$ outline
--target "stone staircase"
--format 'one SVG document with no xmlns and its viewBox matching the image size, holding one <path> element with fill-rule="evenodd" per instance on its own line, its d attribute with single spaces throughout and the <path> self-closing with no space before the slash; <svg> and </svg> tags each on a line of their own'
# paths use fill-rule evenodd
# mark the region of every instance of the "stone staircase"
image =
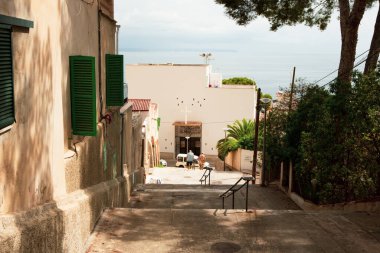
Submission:
<svg viewBox="0 0 380 253">
<path fill-rule="evenodd" d="M 140 209 L 145 208 L 151 209 L 158 208 L 183 209 L 222 209 L 222 200 L 218 196 L 228 189 L 231 185 L 213 185 L 209 186 L 193 185 L 152 184 L 147 184 L 142 191 L 134 191 L 127 207 Z M 248 208 L 257 210 L 259 209 L 282 210 L 299 210 L 299 207 L 293 202 L 275 186 L 271 186 L 264 188 L 257 185 L 249 185 L 249 197 Z M 235 194 L 235 209 L 245 209 L 245 187 Z M 232 207 L 232 196 L 226 200 L 226 208 L 229 209 Z"/>
<path fill-rule="evenodd" d="M 216 253 L 269 252 L 378 252 L 380 236 L 380 214 L 373 214 L 369 217 L 363 214 L 359 219 L 369 219 L 374 220 L 371 230 L 376 231 L 370 235 L 362 229 L 358 222 L 354 222 L 352 216 L 333 213 L 324 214 L 314 213 L 307 213 L 301 210 L 281 191 L 274 186 L 264 187 L 249 185 L 249 211 L 245 212 L 245 188 L 235 195 L 235 210 L 230 209 L 232 198 L 226 200 L 226 209 L 221 209 L 222 201 L 218 196 L 230 187 L 227 185 L 202 186 L 198 185 L 148 184 L 133 192 L 130 202 L 126 208 L 110 209 L 105 211 L 90 240 L 88 252 L 150 252 L 154 253 L 173 252 L 212 252 Z"/>
</svg>

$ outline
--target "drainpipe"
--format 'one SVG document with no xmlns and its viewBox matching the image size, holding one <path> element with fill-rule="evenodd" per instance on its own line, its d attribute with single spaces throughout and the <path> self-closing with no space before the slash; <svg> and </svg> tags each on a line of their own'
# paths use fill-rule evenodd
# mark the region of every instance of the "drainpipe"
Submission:
<svg viewBox="0 0 380 253">
<path fill-rule="evenodd" d="M 115 46 L 116 54 L 120 53 L 119 52 L 119 30 L 121 26 L 120 25 L 116 25 L 116 41 L 115 39 L 116 44 Z"/>
<path fill-rule="evenodd" d="M 102 112 L 103 107 L 102 88 L 102 59 L 101 40 L 101 11 L 102 13 L 99 0 L 98 3 L 98 64 L 99 82 L 99 89 L 100 107 L 100 120 L 101 120 L 103 115 Z"/>
<path fill-rule="evenodd" d="M 124 113 L 121 113 L 121 124 L 120 139 L 121 145 L 120 143 L 121 155 L 121 171 L 120 169 L 121 173 L 121 177 L 125 176 L 124 175 L 123 161 L 124 151 L 124 138 L 123 140 L 124 136 Z"/>
</svg>

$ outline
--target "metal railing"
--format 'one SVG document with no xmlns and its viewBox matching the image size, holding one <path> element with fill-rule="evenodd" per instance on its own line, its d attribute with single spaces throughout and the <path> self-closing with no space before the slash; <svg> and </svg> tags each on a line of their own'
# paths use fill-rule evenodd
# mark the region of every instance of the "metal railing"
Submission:
<svg viewBox="0 0 380 253">
<path fill-rule="evenodd" d="M 204 181 L 205 184 L 206 186 L 207 180 L 208 178 L 208 184 L 210 187 L 211 175 L 211 171 L 214 170 L 210 167 L 204 167 L 205 171 L 202 176 L 200 180 L 199 180 L 201 183 L 202 186 Z"/>
<path fill-rule="evenodd" d="M 246 213 L 248 210 L 248 186 L 250 181 L 254 180 L 254 177 L 250 176 L 246 176 L 248 177 L 242 177 L 232 186 L 226 191 L 218 196 L 221 198 L 222 198 L 222 207 L 224 210 L 225 202 L 225 198 L 227 198 L 232 195 L 232 209 L 234 209 L 235 205 L 235 192 L 237 192 L 242 188 L 245 186 L 246 186 L 246 197 L 245 195 Z M 239 185 L 239 184 L 243 179 L 246 182 L 243 184 Z"/>
</svg>

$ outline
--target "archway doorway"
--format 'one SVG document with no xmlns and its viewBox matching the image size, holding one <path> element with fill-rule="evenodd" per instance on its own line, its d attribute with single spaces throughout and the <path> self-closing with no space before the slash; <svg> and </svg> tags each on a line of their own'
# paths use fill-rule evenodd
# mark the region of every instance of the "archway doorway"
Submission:
<svg viewBox="0 0 380 253">
<path fill-rule="evenodd" d="M 188 150 L 192 150 L 194 154 L 199 156 L 201 152 L 202 129 L 202 125 L 201 122 L 176 122 L 173 124 L 175 127 L 175 156 L 180 153 L 182 153 L 186 154 Z M 186 136 L 187 137 L 189 137 L 187 142 Z"/>
<path fill-rule="evenodd" d="M 190 137 L 187 142 L 187 139 L 184 137 L 180 137 L 180 153 L 184 153 L 185 154 L 189 151 L 187 150 L 192 150 L 192 151 L 194 154 L 199 156 L 201 151 L 201 138 L 199 137 Z"/>
</svg>

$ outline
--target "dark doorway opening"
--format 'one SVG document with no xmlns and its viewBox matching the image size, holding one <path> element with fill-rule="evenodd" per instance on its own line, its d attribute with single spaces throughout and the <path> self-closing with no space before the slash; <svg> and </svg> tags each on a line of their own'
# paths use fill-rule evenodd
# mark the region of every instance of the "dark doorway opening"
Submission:
<svg viewBox="0 0 380 253">
<path fill-rule="evenodd" d="M 200 137 L 190 137 L 188 141 L 188 148 L 187 150 L 187 141 L 185 137 L 180 137 L 180 153 L 186 154 L 188 150 L 192 150 L 195 155 L 199 156 L 201 151 L 201 142 Z"/>
<path fill-rule="evenodd" d="M 187 124 L 183 122 L 176 122 L 174 123 L 175 127 L 175 155 L 179 154 L 180 153 L 186 154 L 188 150 L 192 150 L 195 155 L 199 156 L 201 150 L 202 130 L 202 126 L 200 122 L 188 122 Z M 186 138 L 186 137 L 188 137 L 188 142 Z"/>
</svg>

